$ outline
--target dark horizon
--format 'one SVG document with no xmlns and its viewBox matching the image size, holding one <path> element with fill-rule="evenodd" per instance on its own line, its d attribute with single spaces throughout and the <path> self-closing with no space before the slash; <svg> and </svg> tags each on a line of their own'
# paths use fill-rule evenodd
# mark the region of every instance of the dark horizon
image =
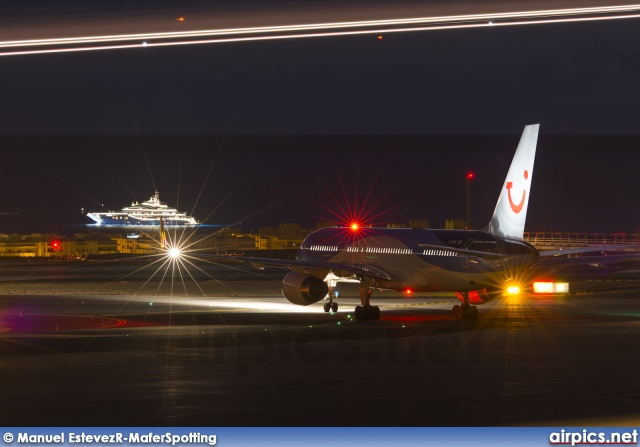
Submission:
<svg viewBox="0 0 640 447">
<path fill-rule="evenodd" d="M 3 117 L 0 134 L 254 134 L 495 134 L 516 133 L 525 124 L 540 123 L 542 134 L 628 134 L 637 132 L 636 113 L 638 98 L 636 82 L 640 73 L 637 19 L 611 21 L 389 34 L 378 40 L 376 35 L 156 48 L 135 48 L 126 50 L 2 57 L 0 62 L 3 72 Z M 2 40 L 11 40 L 99 32 L 110 33 L 158 30 L 208 29 L 248 25 L 298 24 L 306 21 L 379 18 L 431 17 L 440 14 L 529 10 L 557 4 L 549 1 L 421 2 L 350 1 L 347 5 L 303 1 L 275 2 L 244 0 L 230 10 L 226 4 L 202 13 L 202 2 L 180 3 L 168 1 L 153 5 L 147 2 L 134 14 L 128 1 L 94 2 L 89 8 L 71 0 L 56 3 L 56 12 L 22 6 L 2 20 Z M 564 1 L 562 6 L 595 5 L 597 1 Z M 176 21 L 178 10 L 186 21 Z"/>
<path fill-rule="evenodd" d="M 498 27 L 373 35 L 236 43 L 2 57 L 0 147 L 3 196 L 0 211 L 21 213 L 0 216 L 0 231 L 55 227 L 86 221 L 79 210 L 106 207 L 119 210 L 132 199 L 145 200 L 158 189 L 163 200 L 205 222 L 229 224 L 239 221 L 250 227 L 295 221 L 307 226 L 345 214 L 371 190 L 369 218 L 378 224 L 428 218 L 433 228 L 465 216 L 465 175 L 469 169 L 477 173 L 472 189 L 472 225 L 482 228 L 489 219 L 524 125 L 540 123 L 539 147 L 526 229 L 536 231 L 640 232 L 637 167 L 640 161 L 637 110 L 640 99 L 639 19 Z M 149 2 L 133 5 L 123 0 L 97 1 L 88 6 L 76 0 L 57 1 L 55 11 L 39 0 L 10 7 L 0 29 L 2 40 L 79 36 L 94 33 L 177 31 L 348 20 L 384 19 L 530 10 L 560 5 L 549 0 L 514 2 L 508 0 L 433 2 L 357 0 L 346 2 L 240 0 L 212 5 L 199 0 Z M 613 0 L 566 0 L 562 7 L 613 5 Z M 211 178 L 204 182 L 215 158 Z"/>
</svg>

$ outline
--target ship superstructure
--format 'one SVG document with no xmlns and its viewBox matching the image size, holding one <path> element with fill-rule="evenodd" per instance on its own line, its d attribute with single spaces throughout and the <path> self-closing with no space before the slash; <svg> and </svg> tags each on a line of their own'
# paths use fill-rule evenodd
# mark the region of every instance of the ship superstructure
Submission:
<svg viewBox="0 0 640 447">
<path fill-rule="evenodd" d="M 140 203 L 134 201 L 132 205 L 124 208 L 120 211 L 98 212 L 87 213 L 87 216 L 96 222 L 97 225 L 124 225 L 133 226 L 160 225 L 161 221 L 163 225 L 172 226 L 185 226 L 198 224 L 195 218 L 180 212 L 176 208 L 171 208 L 165 203 L 160 201 L 158 190 L 149 200 Z"/>
</svg>

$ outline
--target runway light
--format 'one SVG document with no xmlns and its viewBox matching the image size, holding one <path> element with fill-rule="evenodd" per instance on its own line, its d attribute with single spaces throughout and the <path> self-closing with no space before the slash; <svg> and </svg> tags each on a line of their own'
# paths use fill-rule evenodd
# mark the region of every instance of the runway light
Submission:
<svg viewBox="0 0 640 447">
<path fill-rule="evenodd" d="M 180 17 L 175 20 L 179 21 L 184 22 L 185 18 L 184 20 L 184 17 Z"/>
<path fill-rule="evenodd" d="M 384 36 L 381 35 L 377 36 L 378 41 L 379 40 L 382 40 L 384 38 L 382 37 Z"/>
<path fill-rule="evenodd" d="M 565 294 L 569 293 L 569 283 L 557 283 L 550 281 L 537 281 L 533 283 L 533 292 L 537 294 Z"/>
<path fill-rule="evenodd" d="M 534 293 L 553 293 L 553 283 L 551 282 L 534 282 L 533 285 L 533 289 Z"/>
</svg>

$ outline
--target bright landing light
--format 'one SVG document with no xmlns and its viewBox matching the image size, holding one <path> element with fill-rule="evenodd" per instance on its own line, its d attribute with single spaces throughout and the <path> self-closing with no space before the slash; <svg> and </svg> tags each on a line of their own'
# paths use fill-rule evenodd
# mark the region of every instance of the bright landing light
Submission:
<svg viewBox="0 0 640 447">
<path fill-rule="evenodd" d="M 176 259 L 180 257 L 181 253 L 180 249 L 174 247 L 169 250 L 169 256 L 174 259 Z"/>
<path fill-rule="evenodd" d="M 518 295 L 520 292 L 520 287 L 516 286 L 509 286 L 507 289 L 507 294 L 510 295 Z"/>
</svg>

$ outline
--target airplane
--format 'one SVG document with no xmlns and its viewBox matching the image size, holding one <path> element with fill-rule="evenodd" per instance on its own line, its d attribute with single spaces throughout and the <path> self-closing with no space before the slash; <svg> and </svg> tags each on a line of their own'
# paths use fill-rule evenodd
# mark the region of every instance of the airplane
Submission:
<svg viewBox="0 0 640 447">
<path fill-rule="evenodd" d="M 372 228 L 354 224 L 349 227 L 333 227 L 316 230 L 307 237 L 300 246 L 295 260 L 280 260 L 251 257 L 238 257 L 233 260 L 245 262 L 260 270 L 266 267 L 286 267 L 292 271 L 283 278 L 282 291 L 285 298 L 293 304 L 307 306 L 325 299 L 324 312 L 338 311 L 335 289 L 339 282 L 359 282 L 360 306 L 355 307 L 355 317 L 359 320 L 376 320 L 380 318 L 380 308 L 371 304 L 373 290 L 393 290 L 405 293 L 445 291 L 455 292 L 461 303 L 452 308 L 454 317 L 460 319 L 474 319 L 478 317 L 478 310 L 475 304 L 482 304 L 502 295 L 507 286 L 515 281 L 518 273 L 533 266 L 540 255 L 537 249 L 522 240 L 531 188 L 539 124 L 525 126 L 490 222 L 481 230 L 413 229 L 399 228 Z"/>
</svg>

